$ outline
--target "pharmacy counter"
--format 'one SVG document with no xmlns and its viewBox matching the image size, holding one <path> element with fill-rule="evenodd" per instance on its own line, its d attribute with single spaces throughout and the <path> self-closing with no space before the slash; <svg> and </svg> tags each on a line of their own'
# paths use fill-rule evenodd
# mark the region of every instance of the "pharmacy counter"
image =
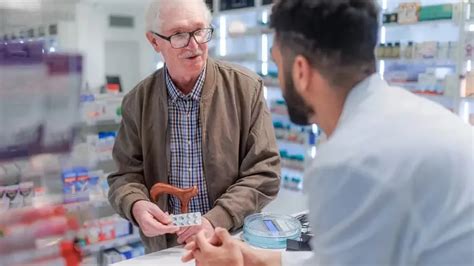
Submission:
<svg viewBox="0 0 474 266">
<path fill-rule="evenodd" d="M 113 264 L 113 266 L 148 266 L 165 265 L 169 266 L 188 265 L 195 265 L 194 261 L 187 263 L 182 263 L 181 258 L 185 252 L 183 246 L 176 247 L 156 252 L 143 256 Z M 291 214 L 300 213 L 308 209 L 307 206 L 307 198 L 300 192 L 295 192 L 284 189 L 281 189 L 277 198 L 266 207 L 263 211 L 279 214 Z"/>
</svg>

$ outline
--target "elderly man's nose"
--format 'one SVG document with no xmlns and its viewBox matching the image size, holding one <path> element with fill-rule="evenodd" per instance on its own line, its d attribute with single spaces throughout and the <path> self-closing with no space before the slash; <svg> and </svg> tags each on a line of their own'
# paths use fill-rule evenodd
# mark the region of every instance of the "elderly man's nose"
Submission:
<svg viewBox="0 0 474 266">
<path fill-rule="evenodd" d="M 199 45 L 196 41 L 194 37 L 191 37 L 187 47 L 190 48 L 198 48 Z"/>
</svg>

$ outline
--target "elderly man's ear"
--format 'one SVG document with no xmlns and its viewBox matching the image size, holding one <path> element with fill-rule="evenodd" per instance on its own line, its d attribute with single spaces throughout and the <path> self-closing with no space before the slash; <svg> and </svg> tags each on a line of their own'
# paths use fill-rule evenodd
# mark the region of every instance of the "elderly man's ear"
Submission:
<svg viewBox="0 0 474 266">
<path fill-rule="evenodd" d="M 146 37 L 151 45 L 152 45 L 153 49 L 158 53 L 161 53 L 161 50 L 157 42 L 156 38 L 152 32 L 147 32 L 146 35 Z"/>
</svg>

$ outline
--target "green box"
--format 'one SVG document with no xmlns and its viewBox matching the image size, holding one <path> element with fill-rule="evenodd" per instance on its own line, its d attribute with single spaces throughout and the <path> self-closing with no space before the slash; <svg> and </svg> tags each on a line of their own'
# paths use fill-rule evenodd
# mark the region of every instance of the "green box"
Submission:
<svg viewBox="0 0 474 266">
<path fill-rule="evenodd" d="M 444 4 L 442 5 L 434 5 L 421 7 L 419 13 L 419 21 L 441 20 L 446 19 L 452 19 L 453 17 L 453 5 L 451 4 Z"/>
</svg>

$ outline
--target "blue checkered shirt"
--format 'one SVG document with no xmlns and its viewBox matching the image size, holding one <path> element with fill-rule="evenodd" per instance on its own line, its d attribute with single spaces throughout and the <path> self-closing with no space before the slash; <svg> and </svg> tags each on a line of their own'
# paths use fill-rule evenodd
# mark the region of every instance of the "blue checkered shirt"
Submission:
<svg viewBox="0 0 474 266">
<path fill-rule="evenodd" d="M 171 130 L 170 139 L 170 148 L 171 154 L 169 180 L 168 180 L 171 185 L 182 188 L 188 188 L 193 186 L 197 186 L 199 190 L 198 196 L 192 198 L 189 204 L 189 212 L 200 212 L 204 214 L 210 210 L 210 204 L 208 196 L 206 182 L 204 174 L 202 154 L 202 143 L 201 138 L 202 134 L 199 116 L 200 112 L 200 99 L 205 77 L 205 68 L 197 81 L 191 93 L 185 95 L 180 91 L 176 87 L 171 79 L 167 70 L 165 72 L 168 95 L 168 125 Z M 181 213 L 181 203 L 175 196 L 169 196 L 169 209 L 173 214 L 177 214 Z"/>
</svg>

